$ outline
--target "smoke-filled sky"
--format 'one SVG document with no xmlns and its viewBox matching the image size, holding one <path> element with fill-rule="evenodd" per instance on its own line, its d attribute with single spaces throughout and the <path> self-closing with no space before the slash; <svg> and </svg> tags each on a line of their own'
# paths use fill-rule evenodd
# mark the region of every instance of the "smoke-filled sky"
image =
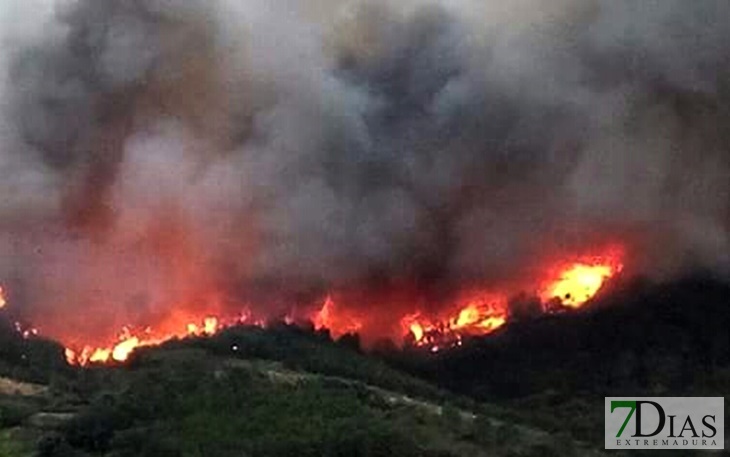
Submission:
<svg viewBox="0 0 730 457">
<path fill-rule="evenodd" d="M 80 327 L 90 315 L 101 314 L 118 323 L 134 316 L 164 313 L 181 301 L 215 294 L 221 302 L 280 303 L 318 297 L 330 290 L 380 290 L 403 285 L 443 293 L 465 283 L 495 284 L 510 280 L 551 257 L 618 242 L 624 245 L 635 273 L 665 276 L 700 267 L 730 275 L 730 5 L 724 0 L 406 1 L 282 0 L 4 0 L 0 6 L 0 283 L 10 284 L 17 301 L 47 322 L 77 314 Z"/>
</svg>

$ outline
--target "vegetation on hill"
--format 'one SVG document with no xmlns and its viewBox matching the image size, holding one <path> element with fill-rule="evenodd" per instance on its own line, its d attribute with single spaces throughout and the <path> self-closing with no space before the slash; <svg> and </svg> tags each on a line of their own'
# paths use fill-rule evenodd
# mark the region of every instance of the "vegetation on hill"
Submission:
<svg viewBox="0 0 730 457">
<path fill-rule="evenodd" d="M 9 417 L 0 427 L 0 449 L 9 457 L 168 457 L 285 456 L 500 456 L 585 455 L 588 451 L 564 436 L 553 436 L 534 427 L 503 419 L 491 408 L 451 394 L 386 365 L 383 361 L 361 353 L 351 339 L 336 343 L 326 334 L 283 325 L 263 329 L 248 327 L 231 328 L 214 337 L 172 341 L 160 347 L 141 350 L 124 366 L 81 369 L 63 368 L 46 376 L 50 383 L 46 389 L 27 390 L 31 396 L 0 395 L 0 410 Z"/>
<path fill-rule="evenodd" d="M 585 312 L 521 319 L 491 337 L 466 342 L 465 346 L 436 355 L 418 351 L 381 351 L 374 355 L 361 352 L 356 336 L 334 342 L 328 333 L 281 324 L 266 328 L 234 327 L 212 337 L 171 341 L 159 347 L 141 349 L 124 365 L 72 369 L 64 363 L 60 345 L 38 339 L 22 339 L 10 325 L 0 330 L 0 453 L 4 457 L 98 457 L 357 456 L 569 456 L 600 455 L 603 441 L 603 397 L 617 395 L 720 395 L 730 388 L 729 287 L 720 282 L 697 278 L 668 285 L 636 283 L 620 287 L 598 300 Z"/>
<path fill-rule="evenodd" d="M 723 396 L 730 390 L 730 285 L 707 277 L 693 277 L 667 284 L 656 284 L 639 280 L 619 285 L 592 303 L 588 309 L 560 315 L 535 316 L 508 326 L 501 332 L 490 337 L 468 341 L 461 348 L 435 356 L 416 352 L 389 354 L 391 364 L 451 391 L 483 401 L 499 404 L 517 420 L 527 421 L 554 432 L 567 430 L 578 439 L 594 443 L 603 441 L 603 405 L 605 396 Z"/>
</svg>

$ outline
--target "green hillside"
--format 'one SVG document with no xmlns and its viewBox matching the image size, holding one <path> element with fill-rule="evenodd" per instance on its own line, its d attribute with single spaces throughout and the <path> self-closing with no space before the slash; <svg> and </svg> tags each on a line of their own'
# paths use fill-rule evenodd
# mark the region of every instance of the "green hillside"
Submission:
<svg viewBox="0 0 730 457">
<path fill-rule="evenodd" d="M 198 457 L 257 456 L 511 456 L 588 455 L 594 453 L 566 436 L 549 434 L 533 426 L 512 421 L 506 411 L 451 395 L 425 382 L 390 368 L 380 361 L 360 353 L 350 345 L 333 343 L 327 335 L 284 326 L 268 329 L 234 328 L 208 340 L 204 338 L 167 343 L 164 347 L 142 350 L 125 366 L 70 370 L 65 368 L 46 372 L 47 382 L 38 385 L 17 383 L 4 391 L 0 399 L 0 455 L 11 457 L 31 456 Z"/>
</svg>

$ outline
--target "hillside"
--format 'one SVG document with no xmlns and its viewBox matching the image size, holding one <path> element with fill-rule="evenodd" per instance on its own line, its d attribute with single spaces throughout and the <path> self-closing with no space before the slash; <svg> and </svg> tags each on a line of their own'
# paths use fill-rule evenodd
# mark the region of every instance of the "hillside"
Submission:
<svg viewBox="0 0 730 457">
<path fill-rule="evenodd" d="M 642 280 L 617 285 L 580 312 L 522 318 L 489 337 L 465 341 L 463 346 L 436 354 L 415 349 L 399 351 L 383 346 L 371 354 L 361 351 L 357 337 L 349 336 L 334 342 L 328 333 L 281 324 L 266 328 L 235 326 L 214 336 L 171 341 L 161 346 L 140 349 L 125 365 L 73 368 L 64 364 L 60 345 L 39 339 L 24 339 L 8 325 L 4 327 L 0 357 L 0 455 L 11 457 L 90 457 L 94 456 L 137 457 L 310 456 L 569 456 L 600 455 L 603 441 L 603 396 L 636 395 L 718 396 L 730 389 L 729 286 L 713 279 L 695 277 L 669 284 L 653 284 Z"/>
<path fill-rule="evenodd" d="M 515 322 L 492 336 L 468 341 L 460 348 L 434 355 L 421 352 L 390 353 L 391 363 L 449 390 L 477 399 L 495 402 L 517 414 L 518 420 L 529 420 L 551 431 L 570 430 L 571 435 L 588 442 L 601 442 L 603 438 L 603 403 L 606 396 L 632 395 L 651 396 L 727 396 L 730 387 L 730 284 L 701 275 L 669 283 L 652 283 L 642 279 L 616 285 L 583 310 L 559 315 L 541 315 Z"/>
<path fill-rule="evenodd" d="M 190 457 L 261 456 L 508 456 L 586 455 L 594 452 L 566 435 L 551 435 L 530 424 L 513 421 L 506 411 L 447 393 L 362 354 L 349 345 L 333 343 L 327 335 L 281 325 L 267 330 L 250 327 L 232 328 L 215 337 L 171 342 L 161 347 L 142 350 L 125 366 L 49 371 L 46 385 L 23 383 L 6 378 L 3 382 L 10 387 L 0 392 L 0 455 L 11 457 L 40 456 Z"/>
</svg>

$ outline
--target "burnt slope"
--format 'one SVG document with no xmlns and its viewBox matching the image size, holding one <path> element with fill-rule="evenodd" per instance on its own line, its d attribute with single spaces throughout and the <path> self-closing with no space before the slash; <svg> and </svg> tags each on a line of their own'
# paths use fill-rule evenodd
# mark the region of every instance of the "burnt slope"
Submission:
<svg viewBox="0 0 730 457">
<path fill-rule="evenodd" d="M 472 340 L 461 348 L 443 353 L 435 357 L 419 353 L 401 354 L 391 360 L 452 390 L 483 398 L 519 398 L 549 390 L 557 392 L 586 392 L 600 395 L 620 392 L 685 393 L 704 388 L 711 389 L 711 384 L 730 364 L 730 285 L 706 276 L 696 276 L 671 283 L 655 284 L 639 280 L 619 285 L 593 302 L 587 309 L 576 312 L 544 316 L 513 323 L 497 334 Z"/>
</svg>

